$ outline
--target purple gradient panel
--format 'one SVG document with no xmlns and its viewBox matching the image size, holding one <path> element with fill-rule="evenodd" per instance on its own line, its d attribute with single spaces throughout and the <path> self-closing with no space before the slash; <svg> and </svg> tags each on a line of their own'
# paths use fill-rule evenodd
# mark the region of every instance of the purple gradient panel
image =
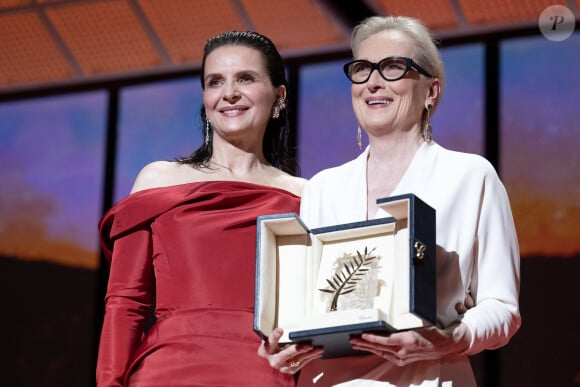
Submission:
<svg viewBox="0 0 580 387">
<path fill-rule="evenodd" d="M 467 45 L 441 49 L 446 81 L 446 86 L 440 98 L 440 105 L 432 117 L 433 139 L 441 145 L 449 149 L 484 155 L 484 53 L 483 46 L 479 44 Z"/>
<path fill-rule="evenodd" d="M 148 163 L 159 160 L 172 160 L 177 157 L 191 154 L 202 142 L 200 111 L 202 103 L 202 90 L 198 77 L 124 88 L 121 96 L 119 136 L 115 185 L 115 202 L 119 200 L 128 194 L 139 171 Z"/>
<path fill-rule="evenodd" d="M 62 263 L 87 267 L 96 267 L 98 246 L 96 226 L 101 214 L 104 158 L 104 145 L 106 118 L 106 92 L 92 92 L 5 103 L 0 104 L 0 172 L 3 187 L 0 191 L 0 249 L 3 254 L 35 259 L 51 259 Z"/>
<path fill-rule="evenodd" d="M 576 32 L 568 39 L 558 42 L 551 41 L 542 37 L 522 38 L 506 41 L 501 46 L 501 148 L 500 152 L 502 176 L 512 200 L 522 255 L 570 256 L 580 253 L 580 156 L 578 149 L 580 145 L 579 103 L 580 99 L 580 33 Z"/>
<path fill-rule="evenodd" d="M 303 66 L 300 73 L 299 94 L 297 146 L 298 150 L 297 155 L 302 176 L 309 179 L 317 172 L 323 169 L 339 165 L 356 157 L 361 152 L 358 148 L 356 137 L 357 123 L 352 109 L 350 83 L 342 71 L 342 65 L 347 60 L 343 60 Z"/>
</svg>

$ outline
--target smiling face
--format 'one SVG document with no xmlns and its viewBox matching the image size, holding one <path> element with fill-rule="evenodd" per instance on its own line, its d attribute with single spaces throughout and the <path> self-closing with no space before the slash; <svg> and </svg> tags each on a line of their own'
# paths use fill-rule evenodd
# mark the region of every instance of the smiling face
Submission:
<svg viewBox="0 0 580 387">
<path fill-rule="evenodd" d="M 396 81 L 385 81 L 375 69 L 367 82 L 360 84 L 352 84 L 352 101 L 354 112 L 361 127 L 367 131 L 370 136 L 378 136 L 396 131 L 415 135 L 419 135 L 420 131 L 422 113 L 426 106 L 436 98 L 436 92 L 433 88 L 433 80 L 422 75 L 412 69 L 402 78 Z M 386 30 L 372 35 L 361 43 L 355 59 L 364 59 L 375 63 L 386 57 L 393 56 L 401 56 L 416 59 L 416 50 L 410 39 L 404 34 L 395 30 Z"/>
<path fill-rule="evenodd" d="M 284 86 L 274 87 L 268 74 L 265 63 L 265 58 L 258 50 L 240 45 L 228 45 L 217 48 L 206 57 L 203 79 L 204 87 L 203 102 L 207 116 L 214 130 L 214 141 L 216 135 L 230 142 L 254 142 L 261 147 L 261 142 L 268 122 L 272 115 L 273 106 L 277 98 L 285 98 L 286 91 Z"/>
</svg>

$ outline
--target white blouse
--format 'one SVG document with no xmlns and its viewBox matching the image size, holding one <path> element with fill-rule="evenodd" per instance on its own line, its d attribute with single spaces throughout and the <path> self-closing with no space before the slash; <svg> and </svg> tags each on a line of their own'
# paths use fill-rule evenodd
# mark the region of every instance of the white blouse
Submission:
<svg viewBox="0 0 580 387">
<path fill-rule="evenodd" d="M 433 142 L 422 144 L 400 182 L 391 195 L 413 193 L 436 210 L 437 272 L 437 316 L 439 328 L 444 328 L 456 321 L 465 322 L 472 335 L 472 342 L 464 356 L 458 359 L 417 362 L 404 367 L 398 367 L 374 355 L 358 357 L 318 360 L 309 363 L 301 372 L 299 386 L 352 385 L 475 386 L 473 373 L 467 356 L 505 345 L 520 327 L 521 321 L 518 302 L 520 278 L 520 259 L 517 238 L 508 197 L 504 187 L 491 164 L 481 156 L 451 151 Z M 312 228 L 366 220 L 367 186 L 367 160 L 369 147 L 359 157 L 340 166 L 321 171 L 308 181 L 302 195 L 300 216 L 308 227 Z M 463 301 L 468 290 L 477 304 L 463 315 L 457 315 L 455 304 Z M 375 218 L 390 216 L 380 209 Z"/>
</svg>

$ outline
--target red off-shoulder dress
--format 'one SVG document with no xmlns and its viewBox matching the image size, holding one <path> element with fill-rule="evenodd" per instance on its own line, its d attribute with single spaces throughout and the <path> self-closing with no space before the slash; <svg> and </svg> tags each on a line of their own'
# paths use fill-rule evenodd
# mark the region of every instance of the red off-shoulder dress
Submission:
<svg viewBox="0 0 580 387">
<path fill-rule="evenodd" d="M 185 184 L 139 191 L 122 200 L 106 213 L 99 224 L 102 245 L 110 263 L 110 273 L 106 298 L 106 311 L 101 335 L 97 367 L 97 385 L 105 386 L 294 386 L 293 376 L 278 373 L 256 354 L 261 340 L 253 331 L 256 221 L 257 215 L 299 211 L 299 197 L 280 189 L 247 183 L 221 181 Z M 146 331 L 148 311 L 153 305 L 156 322 Z"/>
</svg>

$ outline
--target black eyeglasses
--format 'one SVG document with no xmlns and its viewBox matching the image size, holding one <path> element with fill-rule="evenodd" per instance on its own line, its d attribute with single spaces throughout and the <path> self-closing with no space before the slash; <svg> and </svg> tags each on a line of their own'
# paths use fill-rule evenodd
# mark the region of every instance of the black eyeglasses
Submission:
<svg viewBox="0 0 580 387">
<path fill-rule="evenodd" d="M 400 57 L 394 56 L 385 58 L 376 63 L 365 60 L 356 60 L 346 63 L 343 67 L 345 74 L 352 83 L 359 84 L 367 82 L 375 69 L 378 71 L 382 78 L 388 81 L 395 81 L 404 77 L 411 68 L 430 78 L 434 78 L 431 74 L 418 64 L 412 59 L 407 57 Z"/>
</svg>

